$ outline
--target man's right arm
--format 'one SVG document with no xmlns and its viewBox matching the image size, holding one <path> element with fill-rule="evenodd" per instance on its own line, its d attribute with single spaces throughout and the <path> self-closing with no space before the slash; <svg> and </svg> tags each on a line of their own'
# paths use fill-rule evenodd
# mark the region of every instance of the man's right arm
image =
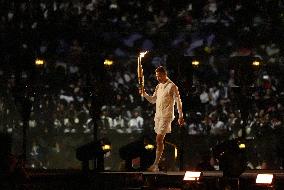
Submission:
<svg viewBox="0 0 284 190">
<path fill-rule="evenodd" d="M 158 85 L 157 84 L 155 91 L 153 95 L 151 96 L 146 93 L 145 89 L 142 89 L 142 93 L 141 96 L 145 97 L 150 103 L 155 104 L 156 103 L 157 95 L 157 89 Z"/>
</svg>

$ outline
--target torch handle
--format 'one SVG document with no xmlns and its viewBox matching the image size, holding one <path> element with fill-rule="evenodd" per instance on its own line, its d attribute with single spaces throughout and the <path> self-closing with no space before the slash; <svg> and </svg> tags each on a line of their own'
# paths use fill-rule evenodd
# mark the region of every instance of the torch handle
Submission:
<svg viewBox="0 0 284 190">
<path fill-rule="evenodd" d="M 139 57 L 138 60 L 137 72 L 138 76 L 138 82 L 139 94 L 142 94 L 143 93 L 144 85 L 144 81 L 143 70 L 141 62 L 141 57 Z"/>
<path fill-rule="evenodd" d="M 138 81 L 139 94 L 142 94 L 143 92 L 144 86 L 143 77 L 139 77 L 138 80 Z"/>
</svg>

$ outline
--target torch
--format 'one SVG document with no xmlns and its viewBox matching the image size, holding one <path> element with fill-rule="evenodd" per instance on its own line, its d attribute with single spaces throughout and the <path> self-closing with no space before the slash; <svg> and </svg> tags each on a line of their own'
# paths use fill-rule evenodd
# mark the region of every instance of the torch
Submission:
<svg viewBox="0 0 284 190">
<path fill-rule="evenodd" d="M 137 70 L 138 78 L 139 92 L 141 95 L 143 91 L 142 91 L 144 87 L 144 78 L 143 73 L 142 62 L 142 58 L 149 52 L 145 51 L 147 52 L 142 52 L 139 54 L 138 61 Z"/>
</svg>

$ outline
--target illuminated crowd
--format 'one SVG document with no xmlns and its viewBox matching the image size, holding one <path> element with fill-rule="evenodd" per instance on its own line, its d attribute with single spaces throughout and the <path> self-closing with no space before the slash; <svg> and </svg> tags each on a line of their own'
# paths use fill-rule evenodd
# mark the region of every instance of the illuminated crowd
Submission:
<svg viewBox="0 0 284 190">
<path fill-rule="evenodd" d="M 156 82 L 154 72 L 156 66 L 163 65 L 168 68 L 170 78 L 179 86 L 184 104 L 187 136 L 212 136 L 212 146 L 224 140 L 240 137 L 245 133 L 248 139 L 254 139 L 255 149 L 252 166 L 255 168 L 267 161 L 271 167 L 279 167 L 283 142 L 283 82 L 283 43 L 279 39 L 283 38 L 284 18 L 280 11 L 284 6 L 282 2 L 273 0 L 248 2 L 238 1 L 219 1 L 209 0 L 205 2 L 169 1 L 107 1 L 103 0 L 77 1 L 28 1 L 21 3 L 1 0 L 0 5 L 0 54 L 1 58 L 0 67 L 1 90 L 0 95 L 0 129 L 13 134 L 15 145 L 15 152 L 20 151 L 22 134 L 22 117 L 27 110 L 23 109 L 24 99 L 30 102 L 29 136 L 31 167 L 53 168 L 62 167 L 78 167 L 74 151 L 76 147 L 92 140 L 94 122 L 93 105 L 98 105 L 102 115 L 95 117 L 98 127 L 100 137 L 109 137 L 116 146 L 111 156 L 115 160 L 109 165 L 109 169 L 117 169 L 118 156 L 117 148 L 143 134 L 153 134 L 153 120 L 154 108 L 138 94 L 136 70 L 138 53 L 147 49 L 150 53 L 144 58 L 145 87 L 149 93 L 153 92 Z M 235 102 L 233 88 L 236 82 L 235 74 L 226 65 L 234 57 L 248 56 L 258 59 L 265 66 L 255 74 L 248 113 L 248 122 L 244 130 L 240 127 L 242 123 L 241 112 Z M 184 56 L 194 58 L 200 61 L 200 66 L 193 69 L 190 89 L 186 84 L 189 74 L 182 64 L 191 64 L 191 60 L 183 63 L 179 58 Z M 44 66 L 33 65 L 36 58 L 44 60 Z M 103 65 L 105 59 L 113 60 L 113 65 L 107 66 Z"/>
</svg>

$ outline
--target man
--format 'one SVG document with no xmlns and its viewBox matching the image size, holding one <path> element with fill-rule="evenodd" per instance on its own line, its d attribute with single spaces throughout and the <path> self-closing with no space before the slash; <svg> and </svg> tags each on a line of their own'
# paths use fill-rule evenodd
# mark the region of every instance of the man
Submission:
<svg viewBox="0 0 284 190">
<path fill-rule="evenodd" d="M 155 121 L 155 125 L 154 129 L 156 133 L 156 146 L 157 144 L 156 153 L 156 157 L 153 165 L 148 168 L 148 171 L 152 171 L 155 172 L 159 171 L 158 165 L 164 149 L 164 139 L 166 134 L 171 132 L 171 123 L 174 119 L 174 106 L 176 102 L 179 115 L 178 122 L 181 127 L 184 123 L 182 108 L 182 104 L 177 86 L 169 79 L 167 75 L 167 71 L 161 66 L 155 70 L 156 74 L 156 78 L 159 83 L 156 87 L 154 94 L 150 96 L 146 93 L 144 88 L 141 91 L 141 95 L 145 97 L 152 104 L 156 103 L 156 111 L 154 121 Z"/>
</svg>

